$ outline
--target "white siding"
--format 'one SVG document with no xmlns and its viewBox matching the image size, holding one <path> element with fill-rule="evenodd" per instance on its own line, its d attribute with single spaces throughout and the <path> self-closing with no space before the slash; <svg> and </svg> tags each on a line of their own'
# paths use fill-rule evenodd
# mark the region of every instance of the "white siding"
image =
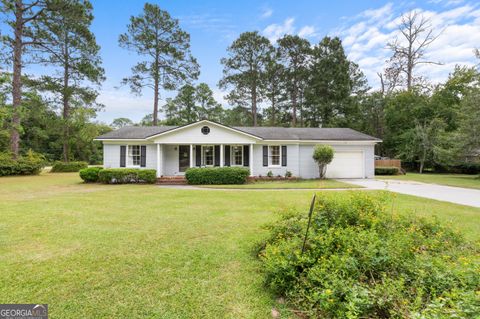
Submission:
<svg viewBox="0 0 480 319">
<path fill-rule="evenodd" d="M 120 145 L 112 144 L 108 144 L 104 143 L 103 146 L 103 164 L 104 168 L 119 168 L 120 166 Z"/>
<path fill-rule="evenodd" d="M 232 130 L 213 123 L 204 123 L 200 122 L 192 126 L 165 133 L 165 134 L 152 139 L 154 143 L 179 144 L 201 144 L 205 145 L 210 144 L 244 144 L 253 143 L 259 139 L 255 138 L 237 131 Z M 210 129 L 210 134 L 204 135 L 201 131 L 202 126 L 208 126 Z"/>
<path fill-rule="evenodd" d="M 287 145 L 287 166 L 273 167 L 263 166 L 263 145 L 257 144 L 259 145 L 254 145 L 253 170 L 253 176 L 266 176 L 270 170 L 275 176 L 279 175 L 284 176 L 286 171 L 290 171 L 294 176 L 299 176 L 299 144 L 269 144 L 272 145 Z"/>
<path fill-rule="evenodd" d="M 120 168 L 120 145 L 133 145 L 128 142 L 124 144 L 109 144 L 104 142 L 103 147 L 103 164 L 104 168 Z M 151 169 L 156 169 L 156 144 L 146 144 L 146 167 L 144 168 Z"/>
</svg>

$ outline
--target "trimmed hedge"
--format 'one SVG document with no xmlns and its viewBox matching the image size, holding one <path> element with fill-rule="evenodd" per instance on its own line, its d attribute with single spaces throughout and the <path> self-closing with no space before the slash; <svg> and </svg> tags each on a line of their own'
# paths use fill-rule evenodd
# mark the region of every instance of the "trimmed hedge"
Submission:
<svg viewBox="0 0 480 319">
<path fill-rule="evenodd" d="M 81 161 L 77 162 L 59 162 L 59 161 L 54 163 L 50 172 L 78 172 L 82 169 L 84 169 L 88 167 L 88 163 L 86 162 Z"/>
<path fill-rule="evenodd" d="M 399 168 L 395 167 L 375 167 L 375 175 L 399 175 L 400 173 L 400 172 Z"/>
<path fill-rule="evenodd" d="M 346 196 L 322 196 L 317 200 L 310 224 L 306 211 L 286 211 L 281 219 L 269 225 L 270 235 L 261 245 L 259 254 L 264 266 L 266 284 L 276 295 L 285 296 L 287 308 L 294 309 L 307 318 L 478 318 L 480 307 L 478 292 L 480 285 L 480 257 L 478 244 L 465 241 L 460 234 L 440 224 L 434 219 L 425 219 L 393 213 L 387 207 L 387 202 L 369 195 L 357 193 Z M 307 225 L 310 225 L 304 250 L 302 254 Z"/>
<path fill-rule="evenodd" d="M 199 185 L 210 185 L 217 184 L 215 185 L 234 184 L 245 184 L 249 175 L 249 170 L 245 168 L 237 167 L 215 167 L 213 168 L 190 168 L 186 170 L 185 176 L 187 180 L 188 184 Z"/>
<path fill-rule="evenodd" d="M 119 168 L 114 169 L 103 169 L 98 172 L 98 181 L 102 183 L 111 184 L 116 184 L 139 183 L 156 183 L 156 170 L 152 169 L 135 169 Z"/>
<path fill-rule="evenodd" d="M 17 160 L 13 159 L 12 155 L 8 153 L 0 153 L 0 176 L 21 175 L 38 175 L 42 170 L 45 166 L 46 161 L 44 155 L 30 151 L 26 155 L 20 156 Z"/>
<path fill-rule="evenodd" d="M 98 167 L 88 167 L 90 168 L 85 168 L 80 170 L 79 173 L 80 177 L 83 181 L 87 183 L 91 183 L 98 182 L 99 178 L 99 172 L 104 168 Z"/>
</svg>

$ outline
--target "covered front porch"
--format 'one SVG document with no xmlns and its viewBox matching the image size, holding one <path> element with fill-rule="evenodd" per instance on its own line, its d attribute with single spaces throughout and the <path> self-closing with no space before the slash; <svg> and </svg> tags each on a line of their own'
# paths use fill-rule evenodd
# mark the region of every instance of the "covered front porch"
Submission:
<svg viewBox="0 0 480 319">
<path fill-rule="evenodd" d="M 195 167 L 217 167 L 232 166 L 249 168 L 251 177 L 253 175 L 252 171 L 253 163 L 253 144 L 161 144 L 156 144 L 157 154 L 157 177 L 168 176 L 182 176 L 188 168 Z"/>
</svg>

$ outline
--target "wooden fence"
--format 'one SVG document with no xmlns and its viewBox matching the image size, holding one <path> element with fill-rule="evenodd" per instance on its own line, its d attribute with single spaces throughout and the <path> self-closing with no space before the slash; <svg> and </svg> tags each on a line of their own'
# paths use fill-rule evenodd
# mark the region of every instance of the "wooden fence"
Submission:
<svg viewBox="0 0 480 319">
<path fill-rule="evenodd" d="M 392 159 L 388 160 L 375 160 L 375 167 L 398 167 L 400 170 L 401 168 L 401 160 L 395 159 Z"/>
</svg>

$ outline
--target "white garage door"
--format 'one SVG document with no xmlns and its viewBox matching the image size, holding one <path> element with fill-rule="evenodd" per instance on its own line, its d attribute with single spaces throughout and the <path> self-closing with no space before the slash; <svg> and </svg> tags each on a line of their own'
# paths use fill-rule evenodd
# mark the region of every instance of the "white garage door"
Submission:
<svg viewBox="0 0 480 319">
<path fill-rule="evenodd" d="M 326 174 L 327 178 L 364 178 L 364 160 L 362 151 L 335 151 L 334 157 L 332 161 L 327 167 Z"/>
</svg>

